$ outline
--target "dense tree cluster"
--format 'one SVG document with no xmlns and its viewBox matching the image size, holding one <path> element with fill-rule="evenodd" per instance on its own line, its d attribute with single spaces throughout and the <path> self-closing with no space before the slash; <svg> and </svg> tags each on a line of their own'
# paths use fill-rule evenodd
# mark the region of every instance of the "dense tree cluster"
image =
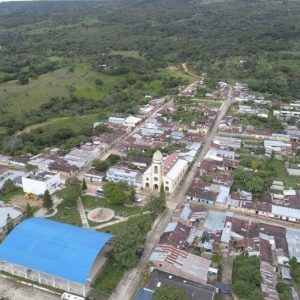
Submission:
<svg viewBox="0 0 300 300">
<path fill-rule="evenodd" d="M 92 164 L 93 167 L 99 171 L 103 172 L 107 170 L 112 166 L 121 161 L 121 157 L 117 155 L 113 154 L 110 154 L 106 159 L 105 161 L 98 160 L 94 160 Z"/>
<path fill-rule="evenodd" d="M 112 203 L 115 203 L 120 204 L 125 203 L 128 199 L 128 195 L 129 194 L 125 193 L 129 191 L 129 187 L 126 183 L 122 182 L 109 182 L 105 184 L 104 184 L 102 188 L 103 188 L 104 195 L 107 200 Z"/>
<path fill-rule="evenodd" d="M 153 218 L 150 214 L 140 215 L 141 216 L 132 217 L 126 222 L 123 229 L 117 235 L 114 240 L 112 248 L 115 259 L 119 262 L 124 266 L 129 267 L 133 267 L 138 261 L 139 254 L 144 244 L 146 235 L 151 228 L 153 220 Z"/>
<path fill-rule="evenodd" d="M 233 292 L 241 299 L 260 300 L 264 300 L 264 295 L 260 289 L 260 285 L 263 281 L 260 271 L 260 259 L 256 256 L 247 257 L 240 255 L 235 258 L 233 266 L 233 270 L 232 281 L 233 281 L 232 288 Z"/>
</svg>

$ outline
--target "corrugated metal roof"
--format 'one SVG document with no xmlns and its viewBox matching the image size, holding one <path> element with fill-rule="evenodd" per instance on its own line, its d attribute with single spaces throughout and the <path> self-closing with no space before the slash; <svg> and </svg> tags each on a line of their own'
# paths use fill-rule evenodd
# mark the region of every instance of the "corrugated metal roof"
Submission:
<svg viewBox="0 0 300 300">
<path fill-rule="evenodd" d="M 75 226 L 40 218 L 31 218 L 19 224 L 6 238 L 0 248 L 0 259 L 9 262 L 71 281 L 76 282 L 81 284 L 85 284 L 92 266 L 98 254 L 106 243 L 113 237 L 113 235 L 82 228 Z"/>
</svg>

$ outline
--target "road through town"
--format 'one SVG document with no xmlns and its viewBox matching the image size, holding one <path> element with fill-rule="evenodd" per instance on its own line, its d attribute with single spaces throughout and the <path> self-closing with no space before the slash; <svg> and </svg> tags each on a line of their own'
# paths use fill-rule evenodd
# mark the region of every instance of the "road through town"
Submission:
<svg viewBox="0 0 300 300">
<path fill-rule="evenodd" d="M 147 264 L 152 250 L 156 245 L 161 235 L 170 221 L 173 209 L 169 207 L 156 223 L 153 228 L 145 247 L 145 251 L 138 265 L 126 272 L 125 276 L 119 284 L 117 288 L 110 298 L 112 300 L 127 300 L 131 299 L 132 292 L 135 291 L 141 275 Z M 219 123 L 225 115 L 229 107 L 231 98 L 232 89 L 229 87 L 228 97 L 221 107 L 213 127 L 207 137 L 201 150 L 190 171 L 184 179 L 179 191 L 176 196 L 171 199 L 171 206 L 174 207 L 174 201 L 179 202 L 183 202 L 185 193 L 191 182 L 197 170 L 197 163 L 203 159 L 206 153 L 209 149 L 211 143 L 214 139 L 217 132 Z"/>
<path fill-rule="evenodd" d="M 227 100 L 223 102 L 223 103 L 216 118 L 213 126 L 206 138 L 204 143 L 197 157 L 194 161 L 189 172 L 182 182 L 178 192 L 174 198 L 169 199 L 179 203 L 184 202 L 185 198 L 185 194 L 186 192 L 197 172 L 197 164 L 203 160 L 206 154 L 210 147 L 211 143 L 214 139 L 217 133 L 219 124 L 220 122 L 226 114 L 227 111 L 230 105 L 231 98 L 232 92 L 232 88 L 233 87 L 229 86 Z"/>
</svg>

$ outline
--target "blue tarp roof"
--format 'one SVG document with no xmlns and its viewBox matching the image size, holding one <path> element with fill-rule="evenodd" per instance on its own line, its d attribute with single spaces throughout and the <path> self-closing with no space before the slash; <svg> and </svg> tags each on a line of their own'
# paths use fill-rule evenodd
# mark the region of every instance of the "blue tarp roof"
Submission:
<svg viewBox="0 0 300 300">
<path fill-rule="evenodd" d="M 31 218 L 20 223 L 6 238 L 0 248 L 0 259 L 9 262 L 71 281 L 76 282 L 81 284 L 85 284 L 92 266 L 98 254 L 106 243 L 113 237 L 113 235 L 95 231 L 46 219 L 36 218 Z"/>
<path fill-rule="evenodd" d="M 135 300 L 151 300 L 153 296 L 154 292 L 152 291 L 147 290 L 143 289 L 139 289 L 134 299 Z"/>
</svg>

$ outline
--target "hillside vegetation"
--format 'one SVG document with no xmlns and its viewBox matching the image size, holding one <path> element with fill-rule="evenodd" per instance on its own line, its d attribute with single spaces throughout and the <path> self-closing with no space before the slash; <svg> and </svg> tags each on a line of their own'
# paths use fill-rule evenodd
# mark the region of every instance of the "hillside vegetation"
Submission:
<svg viewBox="0 0 300 300">
<path fill-rule="evenodd" d="M 298 98 L 300 70 L 300 5 L 299 1 L 282 0 L 264 1 L 238 0 L 240 1 L 150 0 L 146 1 L 106 1 L 90 2 L 86 1 L 0 3 L 0 97 L 1 111 L 0 128 L 2 133 L 0 145 L 0 152 L 12 154 L 22 152 L 26 134 L 16 136 L 19 131 L 30 125 L 39 123 L 55 118 L 74 117 L 96 114 L 99 120 L 105 119 L 112 113 L 137 113 L 137 104 L 144 104 L 143 95 L 148 94 L 159 97 L 168 94 L 176 94 L 178 85 L 194 81 L 196 77 L 186 74 L 180 66 L 183 62 L 187 62 L 189 67 L 199 74 L 206 71 L 213 86 L 217 80 L 226 80 L 230 82 L 241 81 L 249 84 L 251 89 L 263 93 L 268 97 L 289 101 Z M 43 146 L 42 144 L 27 148 L 34 150 Z M 22 141 L 15 142 L 16 137 Z"/>
</svg>

